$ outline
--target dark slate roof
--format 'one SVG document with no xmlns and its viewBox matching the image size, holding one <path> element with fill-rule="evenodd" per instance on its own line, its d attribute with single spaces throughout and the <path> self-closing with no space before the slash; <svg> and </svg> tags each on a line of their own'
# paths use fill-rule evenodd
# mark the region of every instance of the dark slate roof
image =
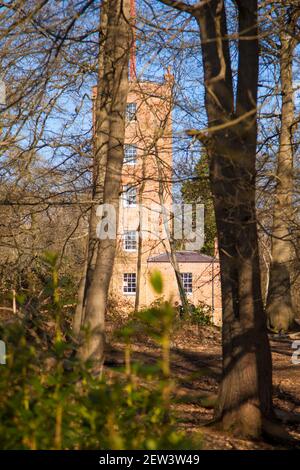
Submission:
<svg viewBox="0 0 300 470">
<path fill-rule="evenodd" d="M 210 263 L 213 261 L 217 261 L 216 259 L 210 256 L 194 251 L 177 251 L 176 253 L 177 263 Z M 165 252 L 148 258 L 148 263 L 163 263 L 170 262 L 169 257 L 169 253 Z"/>
</svg>

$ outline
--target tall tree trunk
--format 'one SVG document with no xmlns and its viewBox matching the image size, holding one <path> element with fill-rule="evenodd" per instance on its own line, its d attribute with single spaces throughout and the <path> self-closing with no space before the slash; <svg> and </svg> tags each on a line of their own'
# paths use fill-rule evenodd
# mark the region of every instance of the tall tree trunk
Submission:
<svg viewBox="0 0 300 470">
<path fill-rule="evenodd" d="M 223 373 L 215 415 L 224 428 L 233 430 L 241 435 L 256 437 L 260 436 L 266 423 L 273 418 L 272 407 L 272 369 L 271 356 L 267 333 L 266 317 L 263 308 L 261 292 L 255 205 L 255 170 L 257 131 L 256 119 L 259 51 L 257 21 L 257 0 L 236 0 L 239 17 L 239 53 L 236 104 L 234 98 L 232 71 L 228 40 L 225 4 L 224 0 L 213 0 L 192 5 L 170 0 L 161 0 L 166 4 L 193 15 L 198 23 L 200 30 L 205 86 L 205 102 L 209 128 L 207 132 L 189 131 L 190 135 L 196 136 L 207 144 L 210 161 L 210 179 L 214 201 L 219 247 L 221 273 L 223 328 L 222 333 L 223 359 Z"/>
<path fill-rule="evenodd" d="M 163 223 L 165 228 L 165 231 L 168 237 L 169 247 L 170 250 L 168 255 L 170 263 L 174 271 L 176 281 L 179 295 L 184 314 L 187 315 L 189 312 L 189 306 L 186 293 L 184 289 L 178 261 L 176 255 L 175 242 L 170 225 L 171 225 L 171 221 L 169 216 L 165 207 L 165 197 L 164 180 L 169 176 L 164 174 L 164 170 L 158 153 L 157 145 L 155 145 L 155 152 L 156 164 L 158 172 L 159 188 L 159 199 L 162 212 Z"/>
<path fill-rule="evenodd" d="M 219 241 L 222 291 L 223 318 L 222 333 L 223 363 L 223 375 L 219 393 L 219 400 L 215 411 L 217 419 L 221 420 L 224 427 L 247 436 L 258 437 L 262 432 L 265 418 L 272 418 L 272 370 L 271 357 L 266 328 L 266 322 L 262 304 L 255 207 L 255 192 L 252 179 L 255 170 L 249 168 L 250 154 L 240 150 L 243 141 L 238 140 L 237 144 L 222 150 L 222 155 L 214 152 L 211 159 L 211 176 Z M 236 156 L 240 164 L 229 161 Z M 229 183 L 234 180 L 234 187 Z"/>
<path fill-rule="evenodd" d="M 96 214 L 97 206 L 103 202 L 103 192 L 105 173 L 107 158 L 109 131 L 109 118 L 111 110 L 111 100 L 110 91 L 111 85 L 105 76 L 108 72 L 104 70 L 105 64 L 105 45 L 108 38 L 108 31 L 107 27 L 108 19 L 108 10 L 109 0 L 103 0 L 100 11 L 99 49 L 98 68 L 98 78 L 96 98 L 93 108 L 93 158 L 92 181 L 92 204 L 90 209 L 88 237 L 86 247 L 85 258 L 82 276 L 80 280 L 78 292 L 77 304 L 73 322 L 73 332 L 75 336 L 78 336 L 84 321 L 86 298 L 87 292 L 92 280 L 95 267 L 98 245 L 99 241 L 97 237 L 96 230 L 98 220 Z"/>
<path fill-rule="evenodd" d="M 142 275 L 142 266 L 143 244 L 144 239 L 143 228 L 143 212 L 142 208 L 143 202 L 143 197 L 145 186 L 145 164 L 147 155 L 146 152 L 143 156 L 142 167 L 142 181 L 140 185 L 139 192 L 139 224 L 137 234 L 138 232 L 138 240 L 137 261 L 137 265 L 136 288 L 135 304 L 134 309 L 136 313 L 140 309 L 140 298 Z"/>
<path fill-rule="evenodd" d="M 141 230 L 142 222 L 141 220 L 142 216 L 140 212 L 140 220 L 138 228 L 138 239 L 137 260 L 137 266 L 136 287 L 136 294 L 135 298 L 134 311 L 137 313 L 140 307 L 140 297 L 142 270 L 142 256 L 143 252 L 142 251 L 143 245 L 142 232 Z"/>
<path fill-rule="evenodd" d="M 272 365 L 261 293 L 259 260 L 255 206 L 255 170 L 257 133 L 256 116 L 259 54 L 257 20 L 257 0 L 237 1 L 239 16 L 239 57 L 237 91 L 235 110 L 234 105 L 231 65 L 227 35 L 225 6 L 223 0 L 213 0 L 201 9 L 197 18 L 200 27 L 206 91 L 206 104 L 209 126 L 213 132 L 209 136 L 210 176 L 214 202 L 219 243 L 221 274 L 223 314 L 222 344 L 223 348 L 223 374 L 216 411 L 216 418 L 222 422 L 223 427 L 245 435 L 256 437 L 262 433 L 265 420 L 272 418 Z M 219 126 L 218 130 L 213 131 L 214 126 Z"/>
<path fill-rule="evenodd" d="M 104 133 L 104 143 L 100 142 L 101 147 L 96 148 L 100 155 L 107 149 L 107 153 L 103 197 L 103 203 L 111 205 L 115 210 L 116 218 L 116 225 L 118 224 L 120 191 L 124 150 L 125 120 L 125 114 L 128 89 L 128 73 L 130 44 L 131 40 L 130 13 L 130 0 L 109 0 L 107 13 L 108 17 L 107 26 L 107 35 L 104 48 L 104 90 L 109 106 L 108 120 L 109 124 L 108 134 Z M 90 359 L 99 363 L 103 361 L 105 334 L 105 313 L 110 281 L 113 269 L 116 247 L 116 238 L 107 238 L 98 240 L 96 261 L 90 284 L 87 288 L 86 295 L 86 302 L 84 316 L 84 327 L 88 329 L 88 334 L 79 351 L 81 359 L 86 360 Z M 97 161 L 100 166 L 102 162 L 101 156 Z M 101 172 L 101 166 L 97 168 L 97 172 Z M 98 132 L 98 126 L 96 122 L 96 132 Z M 100 223 L 105 225 L 103 218 Z M 100 133 L 102 131 L 100 122 Z"/>
<path fill-rule="evenodd" d="M 266 309 L 270 328 L 276 330 L 285 332 L 294 324 L 295 313 L 293 307 L 291 293 L 291 269 L 293 250 L 291 233 L 293 180 L 293 127 L 295 119 L 294 112 L 292 63 L 293 63 L 293 52 L 296 44 L 294 40 L 286 31 L 282 31 L 280 35 L 280 72 L 282 103 L 280 139 L 277 163 L 275 202 L 273 217 L 272 242 L 270 272 Z"/>
</svg>

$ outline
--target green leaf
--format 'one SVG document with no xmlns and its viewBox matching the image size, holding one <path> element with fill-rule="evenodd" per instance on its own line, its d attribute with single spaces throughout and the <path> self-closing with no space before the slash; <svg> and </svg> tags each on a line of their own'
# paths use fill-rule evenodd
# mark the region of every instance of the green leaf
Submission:
<svg viewBox="0 0 300 470">
<path fill-rule="evenodd" d="M 43 259 L 45 263 L 52 267 L 55 267 L 57 262 L 58 257 L 58 253 L 54 252 L 49 250 L 50 251 L 45 251 L 44 256 L 43 254 Z"/>
<path fill-rule="evenodd" d="M 163 290 L 163 281 L 161 273 L 158 271 L 156 271 L 152 273 L 150 277 L 150 282 L 154 290 L 157 294 L 162 294 Z"/>
</svg>

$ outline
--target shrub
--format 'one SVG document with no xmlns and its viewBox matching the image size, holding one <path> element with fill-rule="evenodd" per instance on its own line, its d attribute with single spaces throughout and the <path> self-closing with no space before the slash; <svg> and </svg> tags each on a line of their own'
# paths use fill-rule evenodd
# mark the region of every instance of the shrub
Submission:
<svg viewBox="0 0 300 470">
<path fill-rule="evenodd" d="M 190 311 L 190 315 L 191 321 L 194 324 L 205 326 L 206 325 L 212 325 L 212 312 L 211 307 L 206 304 L 202 302 L 197 305 L 198 306 L 193 306 Z"/>
<path fill-rule="evenodd" d="M 7 364 L 1 366 L 0 385 L 1 400 L 0 405 L 0 449 L 184 449 L 193 448 L 194 444 L 184 434 L 176 429 L 176 420 L 172 411 L 171 400 L 174 384 L 170 376 L 170 333 L 175 312 L 169 303 L 137 313 L 118 333 L 125 343 L 125 366 L 108 374 L 104 371 L 101 377 L 93 375 L 93 371 L 73 357 L 74 345 L 66 341 L 67 334 L 60 334 L 60 305 L 55 263 L 54 258 L 49 265 L 52 270 L 52 287 L 53 309 L 57 323 L 57 329 L 50 348 L 43 347 L 39 338 L 35 341 L 33 332 L 28 335 L 24 325 L 19 321 L 1 328 L 0 336 L 7 344 Z M 148 367 L 133 363 L 131 359 L 131 345 L 135 335 L 141 330 L 152 337 L 161 348 L 161 355 L 154 366 Z"/>
</svg>

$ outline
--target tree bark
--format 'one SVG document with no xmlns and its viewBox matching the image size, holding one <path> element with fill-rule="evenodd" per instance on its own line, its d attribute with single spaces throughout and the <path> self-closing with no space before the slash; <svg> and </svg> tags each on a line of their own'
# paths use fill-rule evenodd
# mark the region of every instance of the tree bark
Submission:
<svg viewBox="0 0 300 470">
<path fill-rule="evenodd" d="M 223 375 L 215 415 L 225 428 L 247 436 L 258 437 L 263 431 L 265 420 L 272 419 L 272 364 L 261 292 L 255 205 L 255 170 L 257 133 L 256 116 L 259 54 L 257 22 L 257 0 L 237 1 L 239 16 L 239 54 L 238 77 L 235 110 L 233 96 L 232 73 L 227 35 L 225 6 L 223 0 L 213 0 L 207 5 L 203 6 L 196 17 L 200 27 L 206 92 L 206 106 L 209 128 L 219 126 L 219 130 L 209 134 L 210 176 L 213 195 L 219 244 L 221 275 L 223 314 L 222 344 L 223 348 Z"/>
<path fill-rule="evenodd" d="M 295 314 L 293 307 L 291 292 L 291 270 L 293 251 L 293 246 L 291 236 L 292 208 L 293 178 L 293 128 L 295 120 L 294 111 L 293 86 L 293 75 L 292 70 L 293 52 L 297 42 L 285 31 L 280 33 L 280 73 L 282 102 L 280 140 L 277 161 L 275 200 L 273 219 L 272 240 L 270 274 L 266 308 L 270 328 L 278 332 L 287 332 L 294 322 Z"/>
<path fill-rule="evenodd" d="M 142 275 L 142 267 L 143 245 L 143 241 L 144 237 L 143 230 L 143 212 L 142 207 L 143 201 L 143 197 L 145 186 L 145 160 L 147 155 L 144 153 L 142 164 L 142 181 L 139 190 L 139 206 L 140 210 L 139 215 L 138 238 L 137 262 L 136 290 L 135 302 L 134 311 L 138 312 L 140 305 L 140 298 Z"/>
<path fill-rule="evenodd" d="M 95 267 L 98 245 L 99 241 L 96 234 L 97 220 L 96 211 L 99 204 L 103 203 L 103 192 L 105 173 L 107 158 L 109 131 L 109 118 L 111 110 L 111 100 L 110 91 L 111 85 L 105 76 L 108 72 L 104 70 L 105 64 L 105 45 L 108 38 L 108 10 L 109 0 L 104 0 L 101 5 L 100 16 L 99 47 L 98 70 L 98 78 L 96 98 L 93 108 L 93 157 L 92 180 L 92 204 L 90 209 L 88 237 L 82 276 L 79 283 L 77 304 L 73 322 L 73 332 L 76 338 L 79 334 L 84 322 L 86 298 L 87 292 L 92 280 Z"/>
<path fill-rule="evenodd" d="M 165 231 L 168 237 L 169 247 L 170 250 L 168 254 L 169 260 L 174 272 L 176 280 L 179 295 L 184 314 L 188 316 L 189 310 L 189 306 L 186 294 L 184 289 L 181 275 L 176 255 L 175 242 L 170 225 L 171 225 L 171 221 L 166 211 L 165 204 L 165 196 L 166 196 L 163 182 L 166 178 L 158 153 L 157 147 L 155 144 L 155 150 L 156 164 L 158 172 L 159 188 L 159 199 L 162 212 L 163 223 L 165 228 Z"/>
<path fill-rule="evenodd" d="M 118 224 L 120 191 L 124 150 L 125 120 L 125 114 L 128 89 L 128 77 L 129 55 L 131 38 L 130 15 L 130 0 L 109 0 L 107 13 L 108 17 L 107 26 L 107 36 L 104 48 L 104 88 L 109 110 L 107 117 L 109 126 L 107 135 L 105 129 L 102 137 L 98 136 L 100 144 L 96 143 L 99 154 L 106 153 L 106 165 L 103 196 L 103 203 L 111 205 L 115 210 L 116 218 L 116 224 Z M 84 326 L 87 330 L 86 339 L 80 348 L 79 355 L 82 360 L 91 360 L 101 365 L 104 357 L 105 329 L 105 313 L 110 281 L 113 269 L 116 247 L 116 238 L 98 239 L 95 265 L 91 280 L 86 292 L 86 302 L 84 316 Z M 98 165 L 102 164 L 102 156 L 97 161 Z M 97 166 L 98 175 L 101 170 L 101 166 Z M 96 123 L 96 132 L 98 132 L 98 123 Z M 99 131 L 102 133 L 101 122 Z M 102 88 L 99 83 L 100 91 Z"/>
<path fill-rule="evenodd" d="M 222 321 L 223 373 L 215 415 L 223 428 L 246 436 L 257 437 L 261 435 L 267 422 L 273 418 L 272 403 L 272 364 L 267 332 L 266 318 L 263 308 L 261 289 L 255 206 L 255 171 L 257 130 L 256 117 L 259 55 L 256 0 L 236 0 L 239 17 L 239 56 L 236 101 L 234 97 L 231 62 L 227 34 L 225 2 L 221 0 L 199 2 L 193 6 L 170 0 L 161 0 L 166 4 L 193 15 L 199 25 L 201 42 L 205 85 L 205 103 L 208 120 L 208 132 L 191 131 L 189 135 L 195 135 L 207 145 L 210 162 L 210 178 L 214 202 L 220 256 L 222 299 Z"/>
</svg>

